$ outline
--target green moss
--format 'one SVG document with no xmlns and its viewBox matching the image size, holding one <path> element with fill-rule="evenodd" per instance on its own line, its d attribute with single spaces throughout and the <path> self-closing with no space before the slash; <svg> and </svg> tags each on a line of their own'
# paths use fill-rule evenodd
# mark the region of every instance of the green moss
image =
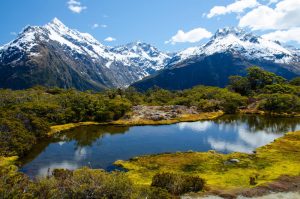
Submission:
<svg viewBox="0 0 300 199">
<path fill-rule="evenodd" d="M 259 185 L 276 180 L 278 178 L 283 175 L 295 176 L 300 175 L 300 131 L 297 132 L 289 133 L 270 144 L 257 149 L 256 154 L 233 153 L 231 154 L 220 154 L 213 151 L 204 153 L 198 152 L 194 152 L 167 154 L 153 155 L 139 157 L 129 161 L 117 161 L 115 164 L 123 167 L 129 170 L 126 174 L 137 184 L 150 185 L 152 177 L 157 173 L 170 172 L 198 176 L 205 179 L 209 187 L 226 189 L 250 187 Z M 231 159 L 238 159 L 239 163 L 227 163 Z M 249 182 L 252 177 L 252 183 Z"/>
</svg>

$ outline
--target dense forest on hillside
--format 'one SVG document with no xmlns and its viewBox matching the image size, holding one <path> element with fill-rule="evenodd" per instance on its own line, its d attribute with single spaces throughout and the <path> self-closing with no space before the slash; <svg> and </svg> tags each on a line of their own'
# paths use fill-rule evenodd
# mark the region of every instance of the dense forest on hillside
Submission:
<svg viewBox="0 0 300 199">
<path fill-rule="evenodd" d="M 137 91 L 133 88 L 108 90 L 100 93 L 92 91 L 81 92 L 73 89 L 66 90 L 57 88 L 46 88 L 38 86 L 27 90 L 0 90 L 0 156 L 5 157 L 0 165 L 0 198 L 9 198 L 13 195 L 18 196 L 25 194 L 23 190 L 29 190 L 38 195 L 30 195 L 29 197 L 45 198 L 41 195 L 41 190 L 53 198 L 61 196 L 55 194 L 67 194 L 61 197 L 80 198 L 87 197 L 88 194 L 101 193 L 102 198 L 130 198 L 135 194 L 148 195 L 150 199 L 151 194 L 162 194 L 161 198 L 168 197 L 166 190 L 172 193 L 179 193 L 171 188 L 166 189 L 167 185 L 161 185 L 161 181 L 156 179 L 158 186 L 165 189 L 131 190 L 131 182 L 121 173 L 108 174 L 102 171 L 96 171 L 85 169 L 74 171 L 56 171 L 52 177 L 35 182 L 31 181 L 25 176 L 17 172 L 15 167 L 4 164 L 4 160 L 11 156 L 24 156 L 39 140 L 47 137 L 51 126 L 61 124 L 82 122 L 86 121 L 107 122 L 130 116 L 132 107 L 136 105 L 162 106 L 167 105 L 174 105 L 195 106 L 199 111 L 204 112 L 222 111 L 226 113 L 235 113 L 241 110 L 253 109 L 270 113 L 295 115 L 300 113 L 300 77 L 289 81 L 273 73 L 267 72 L 257 67 L 250 67 L 246 77 L 236 76 L 230 76 L 230 85 L 226 88 L 222 88 L 203 86 L 197 86 L 191 89 L 179 91 L 170 91 L 157 88 L 153 88 L 143 93 Z M 173 178 L 175 185 L 179 181 L 184 185 L 186 181 L 201 189 L 203 181 L 197 179 L 187 179 L 183 176 L 166 176 L 159 176 L 168 181 Z M 75 185 L 79 181 L 83 186 Z M 179 187 L 185 191 L 194 191 Z M 99 185 L 103 186 L 100 191 Z M 94 187 L 90 187 L 92 183 Z"/>
</svg>

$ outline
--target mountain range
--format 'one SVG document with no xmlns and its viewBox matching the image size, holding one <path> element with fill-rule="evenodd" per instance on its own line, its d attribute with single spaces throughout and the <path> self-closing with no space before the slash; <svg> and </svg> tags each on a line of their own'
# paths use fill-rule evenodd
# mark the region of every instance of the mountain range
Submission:
<svg viewBox="0 0 300 199">
<path fill-rule="evenodd" d="M 69 28 L 56 18 L 45 26 L 28 26 L 20 33 L 16 39 L 0 48 L 0 88 L 22 89 L 29 88 L 36 85 L 53 86 L 64 88 L 75 88 L 81 90 L 101 90 L 109 88 L 127 87 L 131 85 L 141 90 L 145 90 L 154 86 L 175 90 L 189 88 L 199 84 L 218 86 L 223 87 L 228 83 L 228 75 L 244 75 L 247 67 L 256 65 L 289 79 L 300 75 L 300 50 L 282 45 L 276 41 L 271 41 L 238 28 L 227 28 L 219 29 L 209 42 L 201 46 L 190 48 L 180 52 L 171 54 L 162 52 L 150 44 L 137 42 L 115 47 L 111 47 L 103 45 L 88 33 L 83 33 Z"/>
</svg>

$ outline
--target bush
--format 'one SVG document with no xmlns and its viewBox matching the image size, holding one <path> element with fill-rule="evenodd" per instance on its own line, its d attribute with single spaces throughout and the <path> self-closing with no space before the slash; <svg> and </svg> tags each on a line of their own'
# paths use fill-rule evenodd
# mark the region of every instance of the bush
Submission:
<svg viewBox="0 0 300 199">
<path fill-rule="evenodd" d="M 300 86 L 300 77 L 297 77 L 293 79 L 289 82 L 291 85 Z"/>
<path fill-rule="evenodd" d="M 277 93 L 284 94 L 298 94 L 298 91 L 300 95 L 300 93 L 299 89 L 300 89 L 299 87 L 290 85 L 288 84 L 275 84 L 271 85 L 268 85 L 263 88 L 262 93 L 269 94 L 273 94 Z"/>
<path fill-rule="evenodd" d="M 261 103 L 259 105 L 259 109 L 264 110 L 271 112 L 280 113 L 288 113 L 299 112 L 300 110 L 300 98 L 294 95 L 288 94 L 263 94 L 265 95 L 261 95 L 258 97 L 262 100 Z"/>
<path fill-rule="evenodd" d="M 165 189 L 170 193 L 176 195 L 181 195 L 185 193 L 192 192 L 198 192 L 202 190 L 203 190 L 205 183 L 204 179 L 198 177 L 169 173 L 164 173 L 160 174 L 157 174 L 153 177 L 151 186 L 160 188 Z"/>
</svg>

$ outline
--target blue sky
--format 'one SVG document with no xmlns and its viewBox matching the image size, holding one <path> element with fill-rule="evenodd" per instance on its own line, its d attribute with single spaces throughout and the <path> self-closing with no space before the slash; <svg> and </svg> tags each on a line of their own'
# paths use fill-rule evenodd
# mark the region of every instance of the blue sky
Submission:
<svg viewBox="0 0 300 199">
<path fill-rule="evenodd" d="M 300 33 L 300 25 L 299 18 L 293 21 L 289 19 L 285 19 L 288 25 L 282 27 L 278 25 L 280 20 L 282 25 L 282 19 L 278 18 L 280 10 L 276 10 L 279 3 L 286 2 L 291 11 L 285 11 L 287 16 L 296 12 L 300 13 L 300 5 L 298 6 L 297 0 L 8 0 L 0 2 L 0 18 L 1 30 L 0 45 L 7 43 L 16 37 L 16 33 L 20 32 L 27 25 L 44 25 L 56 17 L 69 27 L 74 28 L 82 32 L 87 32 L 91 34 L 103 44 L 114 46 L 136 41 L 142 41 L 150 43 L 165 51 L 176 51 L 188 47 L 198 45 L 204 42 L 219 28 L 227 26 L 241 26 L 247 29 L 256 31 L 259 35 L 268 33 L 271 38 L 280 38 L 286 42 L 296 44 L 300 38 L 292 38 L 291 34 L 295 34 Z M 279 21 L 270 21 L 267 17 L 275 18 Z M 262 19 L 260 27 L 256 19 Z M 259 16 L 261 12 L 266 15 Z M 176 34 L 181 30 L 181 34 Z"/>
</svg>

